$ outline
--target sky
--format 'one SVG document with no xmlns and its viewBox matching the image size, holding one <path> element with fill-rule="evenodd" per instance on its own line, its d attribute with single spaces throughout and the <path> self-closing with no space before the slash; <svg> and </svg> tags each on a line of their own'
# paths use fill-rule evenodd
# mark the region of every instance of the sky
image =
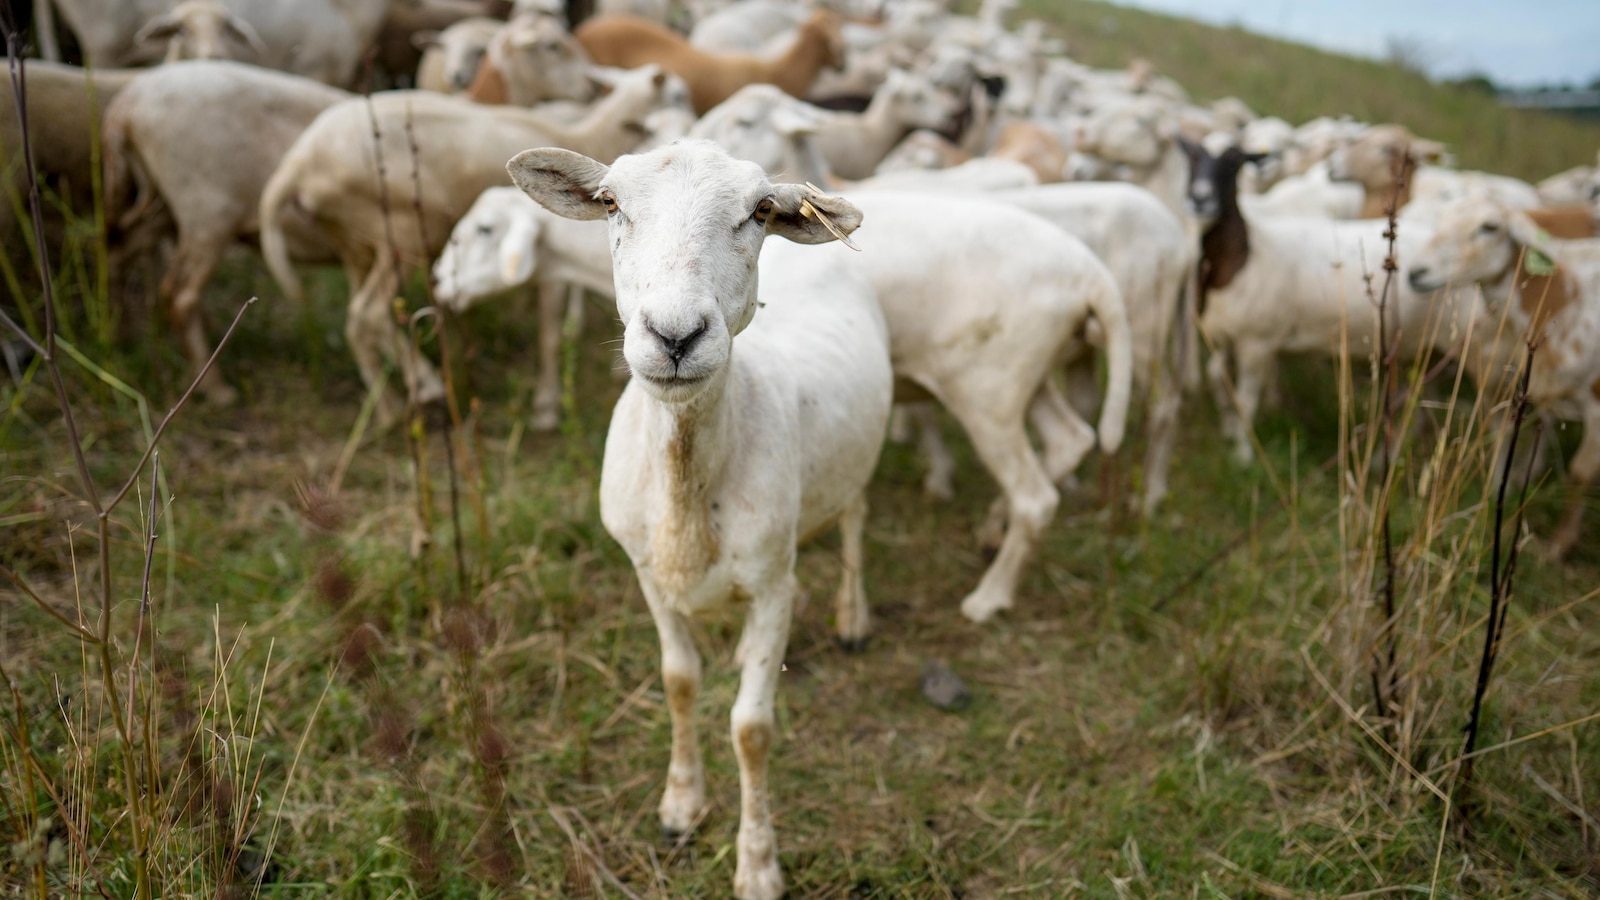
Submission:
<svg viewBox="0 0 1600 900">
<path fill-rule="evenodd" d="M 1390 36 L 1419 42 L 1433 59 L 1428 71 L 1436 77 L 1449 77 L 1471 71 L 1487 72 L 1499 85 L 1514 86 L 1567 82 L 1583 85 L 1600 76 L 1600 0 L 1243 0 L 1110 0 L 1114 3 L 1176 14 L 1216 24 L 1241 26 L 1249 30 L 1354 55 L 1383 57 Z"/>
</svg>

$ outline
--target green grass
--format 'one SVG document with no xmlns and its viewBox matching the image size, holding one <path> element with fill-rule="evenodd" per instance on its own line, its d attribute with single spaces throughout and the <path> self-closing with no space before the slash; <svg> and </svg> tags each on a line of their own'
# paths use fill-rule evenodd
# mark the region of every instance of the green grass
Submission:
<svg viewBox="0 0 1600 900">
<path fill-rule="evenodd" d="M 1600 123 L 1501 107 L 1492 96 L 1472 89 L 1435 84 L 1420 74 L 1385 63 L 1334 54 L 1234 28 L 1219 28 L 1156 13 L 1084 0 L 1023 0 L 1019 15 L 1037 17 L 1054 26 L 1073 58 L 1094 66 L 1119 67 L 1140 56 L 1153 62 L 1161 73 L 1178 80 L 1198 103 L 1236 95 L 1259 114 L 1281 116 L 1295 125 L 1318 116 L 1350 115 L 1363 122 L 1400 122 L 1419 135 L 1446 142 L 1463 168 L 1485 170 L 1536 181 L 1577 165 L 1593 165 L 1600 142 Z"/>
<path fill-rule="evenodd" d="M 956 426 L 944 423 L 959 462 L 956 501 L 926 501 L 914 453 L 888 445 L 870 492 L 866 574 L 875 638 L 858 656 L 835 650 L 827 606 L 841 564 L 832 535 L 802 550 L 798 569 L 809 598 L 791 634 L 772 772 L 782 863 L 794 897 L 1328 897 L 1377 891 L 1454 897 L 1591 896 L 1600 886 L 1595 815 L 1600 743 L 1589 717 L 1600 707 L 1593 589 L 1600 585 L 1600 551 L 1592 537 L 1562 566 L 1525 549 L 1486 715 L 1469 827 L 1430 791 L 1456 796 L 1456 764 L 1488 605 L 1487 501 L 1475 427 L 1444 420 L 1438 392 L 1406 446 L 1393 494 L 1400 564 L 1397 687 L 1389 710 L 1373 708 L 1373 470 L 1340 446 L 1365 440 L 1365 384 L 1342 405 L 1330 363 L 1286 363 L 1283 405 L 1260 418 L 1261 464 L 1243 470 L 1230 462 L 1207 401 L 1187 404 L 1169 505 L 1150 523 L 1124 512 L 1139 486 L 1140 431 L 1115 461 L 1093 461 L 1057 516 L 1010 612 L 979 628 L 956 610 L 986 564 L 972 537 L 995 491 Z M 612 318 L 597 310 L 571 347 L 573 416 L 558 435 L 527 433 L 536 335 L 528 302 L 478 310 L 459 324 L 458 393 L 480 409 L 456 451 L 466 597 L 458 589 L 445 441 L 434 428 L 416 456 L 399 429 L 362 440 L 336 496 L 306 513 L 302 498 L 336 471 L 366 394 L 341 338 L 343 278 L 317 275 L 307 307 L 285 306 L 252 255 L 229 260 L 209 299 L 214 321 L 261 294 L 221 366 L 244 399 L 235 409 L 188 408 L 160 447 L 165 484 L 152 584 L 154 630 L 131 666 L 146 494 L 136 493 L 114 519 L 115 703 L 135 671 L 153 725 L 136 773 L 161 789 L 129 801 L 96 659 L 19 594 L 0 588 L 0 666 L 16 691 L 0 705 L 0 896 L 61 896 L 90 878 L 109 897 L 133 896 L 132 822 L 146 823 L 158 896 L 240 896 L 259 874 L 264 897 L 622 896 L 607 875 L 640 897 L 725 896 L 731 883 L 739 788 L 725 723 L 734 694 L 735 621 L 700 625 L 707 675 L 700 710 L 711 809 L 692 842 L 663 841 L 655 819 L 669 748 L 655 634 L 627 562 L 595 515 L 599 452 L 620 384 L 611 377 Z M 1440 90 L 1376 66 L 1128 10 L 1075 2 L 1051 7 L 1080 57 L 1106 65 L 1143 52 L 1203 97 L 1235 92 L 1259 109 L 1297 119 L 1329 110 L 1404 120 L 1430 136 L 1493 138 L 1472 117 L 1507 115 L 1502 145 L 1458 143 L 1463 164 L 1534 176 L 1569 123 L 1460 106 L 1436 127 L 1377 105 L 1387 87 L 1421 107 Z M 0 390 L 0 559 L 61 608 L 96 615 L 95 539 L 47 377 L 36 367 L 22 388 Z M 118 325 L 84 264 L 62 275 L 71 336 L 99 366 L 142 391 L 157 416 L 182 391 L 186 373 L 159 318 Z M 97 482 L 119 484 L 145 444 L 134 400 L 68 360 L 62 362 Z M 916 690 L 923 661 L 942 658 L 973 688 L 974 703 L 960 714 L 933 710 Z M 1561 508 L 1560 490 L 1541 488 L 1527 507 L 1527 534 L 1548 534 Z M 1251 66 L 1309 73 L 1302 79 L 1240 74 Z M 1570 452 L 1576 427 L 1545 435 Z"/>
</svg>

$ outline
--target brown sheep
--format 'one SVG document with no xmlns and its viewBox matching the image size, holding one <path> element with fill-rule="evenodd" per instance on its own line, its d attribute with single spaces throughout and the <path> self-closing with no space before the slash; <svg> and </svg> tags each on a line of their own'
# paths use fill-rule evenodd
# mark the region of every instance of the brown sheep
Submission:
<svg viewBox="0 0 1600 900">
<path fill-rule="evenodd" d="M 800 26 L 796 41 L 782 56 L 772 59 L 741 55 L 714 55 L 692 47 L 685 38 L 661 26 L 628 16 L 600 16 L 584 22 L 573 32 L 595 64 L 631 68 L 654 62 L 688 82 L 694 111 L 701 116 L 749 83 L 774 84 L 792 96 L 803 97 L 823 67 L 840 68 L 845 57 L 839 15 L 829 10 L 819 10 Z"/>
</svg>

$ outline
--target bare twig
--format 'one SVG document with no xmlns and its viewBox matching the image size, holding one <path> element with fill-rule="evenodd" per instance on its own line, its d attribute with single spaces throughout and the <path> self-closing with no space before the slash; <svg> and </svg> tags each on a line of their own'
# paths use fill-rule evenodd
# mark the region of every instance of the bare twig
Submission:
<svg viewBox="0 0 1600 900">
<path fill-rule="evenodd" d="M 1472 809 L 1471 791 L 1474 768 L 1474 751 L 1480 728 L 1483 704 L 1492 676 L 1510 597 L 1518 542 L 1514 541 L 1502 565 L 1502 540 L 1505 500 L 1518 438 L 1529 407 L 1528 392 L 1536 344 L 1531 337 L 1527 344 L 1522 370 L 1508 415 L 1511 429 L 1496 491 L 1492 538 L 1490 610 L 1485 623 L 1484 640 L 1463 744 L 1461 776 L 1457 786 L 1459 800 L 1457 804 L 1465 821 L 1470 822 Z M 1521 512 L 1517 519 L 1520 527 Z"/>
</svg>

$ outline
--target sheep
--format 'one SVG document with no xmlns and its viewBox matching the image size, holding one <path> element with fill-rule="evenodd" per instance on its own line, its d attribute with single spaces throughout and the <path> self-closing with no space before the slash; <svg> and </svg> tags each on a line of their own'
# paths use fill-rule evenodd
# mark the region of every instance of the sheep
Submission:
<svg viewBox="0 0 1600 900">
<path fill-rule="evenodd" d="M 170 63 L 185 59 L 210 60 L 235 58 L 230 46 L 235 43 L 247 46 L 256 56 L 266 56 L 267 48 L 252 26 L 217 0 L 185 0 L 170 10 L 146 23 L 136 34 L 134 40 L 139 44 L 167 41 L 167 47 L 164 62 Z"/>
<path fill-rule="evenodd" d="M 68 65 L 31 60 L 23 64 L 28 131 L 41 189 L 56 189 L 73 209 L 92 207 L 96 151 L 92 137 L 97 133 L 104 110 L 119 91 L 140 74 L 140 70 L 90 70 Z M 0 164 L 6 173 L 0 182 L 5 197 L 0 203 L 0 243 L 8 252 L 21 247 L 13 209 L 26 209 L 27 177 L 21 158 L 22 139 L 13 90 L 0 90 Z"/>
<path fill-rule="evenodd" d="M 1600 169 L 1595 166 L 1577 166 L 1540 181 L 1536 186 L 1542 206 L 1554 207 L 1588 205 L 1600 196 Z"/>
<path fill-rule="evenodd" d="M 1189 167 L 1183 150 L 1175 140 L 1176 136 L 1165 102 L 1151 97 L 1136 97 L 1099 113 L 1082 124 L 1075 135 L 1074 150 L 1095 156 L 1124 169 L 1125 179 L 1149 190 L 1182 219 L 1191 215 L 1185 197 Z"/>
<path fill-rule="evenodd" d="M 1335 219 L 1352 219 L 1361 218 L 1367 194 L 1362 185 L 1356 182 L 1331 180 L 1327 164 L 1323 162 L 1314 165 L 1304 173 L 1281 178 L 1263 194 L 1248 196 L 1241 193 L 1238 199 L 1243 211 L 1253 216 L 1305 216 Z M 1260 153 L 1241 146 L 1247 153 L 1254 156 Z M 1272 160 L 1270 154 L 1264 162 Z"/>
<path fill-rule="evenodd" d="M 776 735 L 774 702 L 796 596 L 796 545 L 837 520 L 843 537 L 844 576 L 836 602 L 840 642 L 858 648 L 865 637 L 868 613 L 861 579 L 865 490 L 881 449 L 893 390 L 885 327 L 870 285 L 840 249 L 807 250 L 763 238 L 772 233 L 799 243 L 822 243 L 856 228 L 862 215 L 848 203 L 795 185 L 772 184 L 755 164 L 733 160 L 709 142 L 688 141 L 605 165 L 570 152 L 548 149 L 523 152 L 507 166 L 518 187 L 559 216 L 607 220 L 625 358 L 634 376 L 617 402 L 606 439 L 600 486 L 600 519 L 631 559 L 661 640 L 662 677 L 672 722 L 672 751 L 659 817 L 668 834 L 687 833 L 698 821 L 707 801 L 695 714 L 702 667 L 688 619 L 742 605 L 747 613 L 739 647 L 740 687 L 730 716 L 742 801 L 732 893 L 746 900 L 774 900 L 783 895 L 767 770 Z"/>
<path fill-rule="evenodd" d="M 303 296 L 285 244 L 286 215 L 314 226 L 337 251 L 350 280 L 351 298 L 346 333 L 366 384 L 381 384 L 385 354 L 398 360 L 408 391 L 421 403 L 443 398 L 443 385 L 431 364 L 410 354 L 393 322 L 390 303 L 400 287 L 402 274 L 424 265 L 442 248 L 451 227 L 485 189 L 501 181 L 502 159 L 527 146 L 563 146 L 610 159 L 631 148 L 641 140 L 641 120 L 660 103 L 667 75 L 653 65 L 620 74 L 615 89 L 578 125 L 566 126 L 528 110 L 480 104 L 427 92 L 391 92 L 337 104 L 322 113 L 292 146 L 262 192 L 260 214 L 262 250 L 275 280 L 291 300 Z M 378 405 L 379 424 L 392 424 L 400 410 L 395 398 L 385 389 Z M 385 163 L 382 183 L 375 176 L 374 131 Z"/>
<path fill-rule="evenodd" d="M 626 17 L 597 17 L 586 21 L 573 32 L 594 63 L 628 68 L 653 62 L 687 80 L 695 113 L 702 115 L 748 83 L 774 83 L 792 96 L 802 96 L 823 67 L 839 67 L 843 61 L 838 14 L 819 9 L 802 24 L 800 37 L 781 59 L 765 59 L 753 56 L 720 56 L 704 53 L 674 33 L 651 23 Z"/>
<path fill-rule="evenodd" d="M 320 113 L 350 96 L 347 92 L 293 75 L 232 62 L 198 61 L 163 65 L 133 79 L 106 109 L 102 135 L 107 219 L 128 249 L 154 244 L 155 232 L 165 231 L 169 221 L 177 228 L 177 245 L 160 288 L 186 356 L 198 370 L 211 355 L 198 307 L 203 290 L 222 255 L 232 244 L 255 233 L 261 191 L 290 146 Z M 230 404 L 237 396 L 214 367 L 198 385 L 209 401 Z M 254 110 L 249 128 L 236 128 L 240 109 Z"/>
<path fill-rule="evenodd" d="M 225 5 L 255 30 L 265 48 L 259 61 L 264 65 L 341 87 L 353 82 L 362 54 L 373 44 L 393 0 L 275 0 L 269 3 L 252 0 L 225 0 Z M 153 18 L 166 12 L 173 0 L 52 0 L 81 43 L 86 61 L 97 68 L 150 61 L 135 39 L 140 28 Z"/>
<path fill-rule="evenodd" d="M 459 23 L 473 19 L 495 21 L 489 0 L 396 0 L 389 8 L 374 44 L 376 62 L 395 84 L 420 88 L 418 76 L 422 60 L 436 39 Z"/>
<path fill-rule="evenodd" d="M 1579 205 L 1575 206 L 1541 207 L 1521 210 L 1535 225 L 1552 237 L 1560 239 L 1583 239 L 1597 237 L 1596 209 L 1588 206 Z"/>
<path fill-rule="evenodd" d="M 710 54 L 759 54 L 767 41 L 799 27 L 809 14 L 805 6 L 786 0 L 745 0 L 719 10 L 696 22 L 688 37 L 690 46 Z"/>
<path fill-rule="evenodd" d="M 923 77 L 899 70 L 891 70 L 865 111 L 859 114 L 838 113 L 818 127 L 814 140 L 817 148 L 835 174 L 842 178 L 859 179 L 872 175 L 876 167 L 905 135 L 917 128 L 941 130 L 949 126 L 956 112 L 954 101 Z"/>
<path fill-rule="evenodd" d="M 1234 146 L 1214 160 L 1200 150 L 1189 195 L 1204 223 L 1199 270 L 1199 328 L 1213 348 L 1207 371 L 1237 462 L 1247 464 L 1254 458 L 1249 431 L 1276 358 L 1283 353 L 1375 353 L 1379 344 L 1377 310 L 1362 285 L 1363 274 L 1380 272 L 1387 248 L 1382 219 L 1341 222 L 1309 218 L 1245 216 L 1237 201 L 1237 173 L 1249 157 Z M 1396 351 L 1411 359 L 1431 349 L 1450 350 L 1477 308 L 1468 297 L 1430 298 L 1399 282 L 1387 302 L 1389 335 L 1398 342 Z M 1397 255 L 1405 260 L 1424 243 L 1430 230 L 1424 223 L 1409 223 L 1397 233 Z M 1231 403 L 1227 387 L 1229 359 L 1238 367 Z"/>
<path fill-rule="evenodd" d="M 895 375 L 907 389 L 900 400 L 937 398 L 960 423 L 1004 495 L 989 524 L 1007 523 L 997 556 L 976 587 L 961 601 L 961 613 L 977 623 L 1013 605 L 1017 579 L 1060 502 L 1054 485 L 1066 479 L 1096 441 L 1104 452 L 1114 452 L 1122 440 L 1132 372 L 1131 343 L 1125 310 L 1114 277 L 1081 241 L 1028 212 L 972 194 L 956 195 L 860 190 L 845 194 L 867 217 L 867 224 L 853 237 L 863 250 L 858 261 L 874 284 L 888 324 Z M 1090 427 L 1062 398 L 1047 374 L 1082 351 L 1080 339 L 1091 317 L 1104 332 L 1109 378 L 1098 427 Z M 1042 461 L 1028 442 L 1027 423 L 1038 431 L 1044 448 Z"/>
<path fill-rule="evenodd" d="M 1475 284 L 1492 310 L 1503 313 L 1525 340 L 1537 342 L 1527 383 L 1529 400 L 1561 418 L 1583 422 L 1583 438 L 1570 466 L 1567 505 L 1548 546 L 1553 556 L 1561 558 L 1577 544 L 1585 501 L 1584 493 L 1600 470 L 1600 240 L 1552 241 L 1525 214 L 1494 198 L 1470 197 L 1450 203 L 1439 211 L 1433 236 L 1413 259 L 1406 275 L 1412 289 L 1422 292 Z"/>
<path fill-rule="evenodd" d="M 481 301 L 523 290 L 537 278 L 539 302 L 539 363 L 531 426 L 538 431 L 553 430 L 559 423 L 560 406 L 559 357 L 563 285 L 570 284 L 614 298 L 610 253 L 603 222 L 564 219 L 533 202 L 516 187 L 496 187 L 487 189 L 457 223 L 433 270 L 435 300 L 445 308 L 460 314 Z"/>
<path fill-rule="evenodd" d="M 415 88 L 441 93 L 454 94 L 466 92 L 474 80 L 493 37 L 506 24 L 494 19 L 474 17 L 459 21 L 441 31 L 420 33 L 417 37 L 424 49 L 416 70 Z"/>
<path fill-rule="evenodd" d="M 587 102 L 593 95 L 593 87 L 589 78 L 590 60 L 578 42 L 557 20 L 548 16 L 519 16 L 510 21 L 490 38 L 476 72 L 465 94 L 475 102 L 529 107 L 542 101 L 563 99 Z"/>
<path fill-rule="evenodd" d="M 1185 360 L 1180 354 L 1194 354 L 1186 332 L 1173 332 L 1181 323 L 1182 302 L 1197 255 L 1184 223 L 1148 191 L 1130 184 L 1049 184 L 1031 189 L 997 191 L 984 196 L 1028 210 L 1078 238 L 1104 263 L 1116 282 L 1125 307 L 1132 344 L 1133 384 L 1148 392 L 1149 416 L 1142 513 L 1151 515 L 1167 493 L 1168 471 L 1181 401 L 1176 377 Z M 1077 406 L 1088 413 L 1093 382 L 1092 372 L 1078 365 L 1069 384 Z"/>
<path fill-rule="evenodd" d="M 1410 203 L 1417 169 L 1428 161 L 1438 159 L 1444 151 L 1443 144 L 1416 138 L 1403 126 L 1389 124 L 1368 127 L 1335 141 L 1327 157 L 1327 166 L 1331 180 L 1360 184 L 1365 194 L 1362 209 L 1356 218 L 1369 219 L 1385 216 L 1390 204 L 1398 211 Z M 1408 161 L 1411 176 L 1401 183 L 1402 157 Z"/>
</svg>

